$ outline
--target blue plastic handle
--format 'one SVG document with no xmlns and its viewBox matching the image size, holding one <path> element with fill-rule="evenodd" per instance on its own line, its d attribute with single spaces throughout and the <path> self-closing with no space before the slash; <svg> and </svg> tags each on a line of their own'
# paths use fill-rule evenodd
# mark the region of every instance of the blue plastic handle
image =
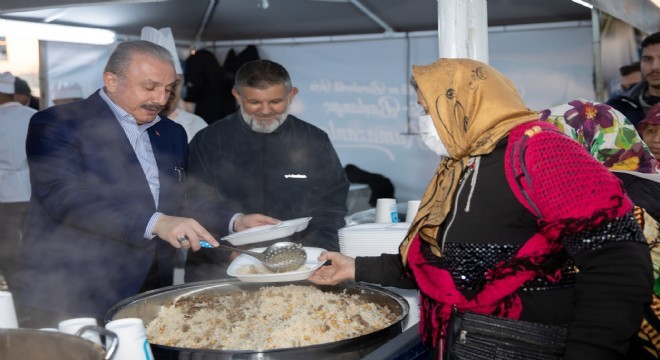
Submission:
<svg viewBox="0 0 660 360">
<path fill-rule="evenodd" d="M 206 248 L 215 248 L 212 245 L 204 240 L 201 240 L 200 243 L 201 247 Z"/>
</svg>

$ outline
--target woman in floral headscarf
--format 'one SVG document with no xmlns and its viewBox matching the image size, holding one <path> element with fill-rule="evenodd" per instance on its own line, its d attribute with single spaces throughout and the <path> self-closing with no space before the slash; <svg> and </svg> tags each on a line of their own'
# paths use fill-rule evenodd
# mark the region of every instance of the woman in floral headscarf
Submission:
<svg viewBox="0 0 660 360">
<path fill-rule="evenodd" d="M 425 343 L 437 350 L 453 309 L 550 324 L 568 324 L 569 330 L 564 359 L 612 359 L 622 357 L 627 351 L 630 339 L 641 323 L 643 309 L 649 303 L 652 283 L 650 257 L 640 228 L 632 215 L 632 204 L 624 192 L 619 181 L 576 142 L 562 134 L 548 122 L 537 121 L 541 115 L 527 108 L 509 79 L 486 64 L 466 59 L 442 59 L 430 65 L 412 67 L 419 102 L 427 115 L 419 118 L 423 142 L 443 158 L 424 194 L 420 208 L 398 253 L 352 259 L 337 253 L 323 253 L 320 260 L 331 259 L 333 264 L 320 269 L 309 279 L 320 284 L 332 284 L 352 279 L 392 286 L 417 286 L 420 291 L 420 329 Z"/>
<path fill-rule="evenodd" d="M 660 174 L 657 170 L 658 162 L 633 125 L 621 112 L 606 104 L 577 99 L 541 112 L 541 119 L 550 122 L 567 135 L 582 144 L 588 152 L 624 182 L 624 188 L 635 204 L 645 209 L 656 219 L 660 219 Z"/>
<path fill-rule="evenodd" d="M 635 205 L 635 216 L 642 227 L 652 256 L 654 275 L 654 290 L 652 307 L 646 314 L 636 340 L 639 345 L 634 359 L 657 359 L 660 355 L 660 228 L 657 219 L 660 219 L 660 174 L 657 170 L 658 162 L 631 122 L 620 112 L 605 104 L 578 99 L 541 112 L 541 119 L 554 124 L 557 128 L 583 145 L 589 153 L 622 180 L 624 188 Z M 643 121 L 637 127 L 643 126 Z M 660 106 L 658 112 L 660 116 Z"/>
</svg>

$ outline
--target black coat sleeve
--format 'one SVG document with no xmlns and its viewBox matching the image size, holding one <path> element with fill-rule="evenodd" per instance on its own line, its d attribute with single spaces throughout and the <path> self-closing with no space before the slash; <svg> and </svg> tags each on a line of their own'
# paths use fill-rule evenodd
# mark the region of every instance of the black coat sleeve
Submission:
<svg viewBox="0 0 660 360">
<path fill-rule="evenodd" d="M 630 339 L 639 329 L 645 308 L 650 303 L 653 278 L 649 249 L 644 242 L 621 241 L 610 243 L 596 250 L 585 251 L 573 256 L 579 271 L 576 277 L 575 294 L 575 317 L 569 328 L 569 337 L 567 342 L 565 359 L 622 359 L 628 349 Z"/>
<path fill-rule="evenodd" d="M 624 188 L 626 192 L 634 204 L 642 208 L 655 219 L 660 219 L 660 197 L 660 183 L 630 174 L 614 172 L 612 173 L 622 180 Z"/>
<path fill-rule="evenodd" d="M 416 285 L 414 281 L 404 275 L 404 269 L 400 254 L 384 254 L 378 257 L 356 257 L 355 262 L 355 280 L 358 281 L 373 283 L 385 286 L 390 286 L 407 289 L 415 289 Z"/>
</svg>

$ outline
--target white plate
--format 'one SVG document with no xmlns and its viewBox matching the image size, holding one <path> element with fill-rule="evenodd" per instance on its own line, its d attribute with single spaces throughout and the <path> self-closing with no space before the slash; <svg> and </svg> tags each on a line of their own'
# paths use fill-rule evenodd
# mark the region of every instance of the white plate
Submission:
<svg viewBox="0 0 660 360">
<path fill-rule="evenodd" d="M 264 225 L 251 228 L 223 237 L 221 240 L 225 240 L 235 246 L 243 245 L 278 239 L 286 237 L 305 229 L 312 217 L 300 218 L 283 221 L 275 225 Z"/>
<path fill-rule="evenodd" d="M 307 254 L 307 259 L 304 265 L 309 269 L 298 271 L 294 271 L 281 273 L 265 274 L 239 274 L 238 271 L 241 266 L 254 265 L 259 265 L 260 261 L 248 255 L 244 254 L 239 255 L 229 266 L 227 270 L 227 274 L 245 282 L 281 282 L 305 280 L 311 276 L 314 271 L 320 267 L 324 263 L 317 260 L 319 256 L 325 249 L 313 247 L 304 247 Z M 250 251 L 262 252 L 267 248 L 254 248 Z"/>
<path fill-rule="evenodd" d="M 370 231 L 374 232 L 385 231 L 406 231 L 410 227 L 410 223 L 365 223 L 362 224 L 344 227 L 338 230 L 341 232 L 356 231 Z"/>
<path fill-rule="evenodd" d="M 302 217 L 304 218 L 300 218 L 288 220 L 281 222 L 282 226 L 295 226 L 296 228 L 296 232 L 298 232 L 302 231 L 306 229 L 312 217 Z"/>
</svg>

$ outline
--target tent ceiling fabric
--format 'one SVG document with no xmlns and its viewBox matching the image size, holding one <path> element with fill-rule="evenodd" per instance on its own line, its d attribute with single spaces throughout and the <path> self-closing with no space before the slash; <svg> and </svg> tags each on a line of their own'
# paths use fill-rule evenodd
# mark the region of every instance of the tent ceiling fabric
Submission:
<svg viewBox="0 0 660 360">
<path fill-rule="evenodd" d="M 41 22 L 51 16 L 53 24 L 58 24 L 105 28 L 114 31 L 120 35 L 139 37 L 142 26 L 151 26 L 156 28 L 171 27 L 177 40 L 183 42 L 240 40 L 364 34 L 378 34 L 386 31 L 383 23 L 396 32 L 437 31 L 437 1 L 429 0 L 191 0 L 148 1 L 128 0 L 87 0 L 83 3 L 79 0 L 2 0 L 0 7 L 0 17 L 6 19 Z M 566 21 L 591 20 L 590 10 L 569 0 L 488 0 L 488 26 L 497 26 Z M 207 22 L 203 21 L 208 9 L 212 10 Z"/>
<path fill-rule="evenodd" d="M 654 0 L 654 3 L 648 0 L 621 0 L 617 1 L 605 0 L 587 0 L 597 8 L 618 18 L 629 24 L 642 30 L 648 33 L 653 33 L 660 30 L 660 8 L 655 4 L 660 4 L 660 0 Z"/>
</svg>

